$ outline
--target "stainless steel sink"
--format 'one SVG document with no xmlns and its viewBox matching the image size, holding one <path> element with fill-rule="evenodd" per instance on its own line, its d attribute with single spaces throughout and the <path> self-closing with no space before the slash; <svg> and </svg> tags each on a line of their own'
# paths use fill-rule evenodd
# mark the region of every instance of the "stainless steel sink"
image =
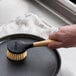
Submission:
<svg viewBox="0 0 76 76">
<path fill-rule="evenodd" d="M 0 24 L 4 24 L 9 22 L 11 20 L 18 16 L 20 16 L 26 13 L 31 12 L 38 15 L 40 17 L 44 18 L 47 22 L 48 23 L 50 24 L 48 25 L 58 26 L 56 27 L 61 26 L 68 24 L 72 23 L 71 22 L 67 20 L 64 19 L 64 18 L 57 14 L 57 12 L 54 12 L 50 7 L 50 11 L 46 8 L 39 4 L 37 1 L 33 0 L 1 0 L 0 3 Z"/>
<path fill-rule="evenodd" d="M 6 24 L 8 23 L 13 19 L 26 13 L 32 12 L 33 13 L 37 15 L 45 20 L 46 20 L 49 25 L 52 25 L 57 27 L 62 26 L 69 24 L 76 23 L 76 15 L 75 11 L 74 11 L 68 7 L 64 5 L 61 1 L 61 0 L 4 0 L 0 0 L 0 24 L 3 25 L 1 24 Z M 64 60 L 64 57 L 67 57 L 67 53 L 65 56 L 65 51 L 67 50 L 63 49 L 64 51 L 64 52 L 60 50 L 60 53 L 64 62 L 65 60 L 66 62 L 64 63 L 68 63 L 68 60 L 67 62 L 65 58 Z M 60 71 L 61 72 L 57 75 L 59 76 L 74 76 L 70 74 L 70 72 L 67 73 L 69 74 L 65 75 L 65 74 L 64 72 L 66 71 Z M 63 68 L 64 66 L 66 64 L 63 64 Z M 66 1 L 64 0 L 62 0 L 62 1 Z M 71 53 L 68 54 L 71 55 Z M 62 74 L 60 73 L 62 72 Z M 74 66 L 73 67 L 74 69 Z"/>
<path fill-rule="evenodd" d="M 45 7 L 50 11 L 51 10 L 57 15 L 58 14 L 60 18 L 61 18 L 65 20 L 66 21 L 70 21 L 72 23 L 76 23 L 76 4 L 68 0 L 34 0 Z M 62 17 L 60 17 L 60 16 L 61 16 Z"/>
</svg>

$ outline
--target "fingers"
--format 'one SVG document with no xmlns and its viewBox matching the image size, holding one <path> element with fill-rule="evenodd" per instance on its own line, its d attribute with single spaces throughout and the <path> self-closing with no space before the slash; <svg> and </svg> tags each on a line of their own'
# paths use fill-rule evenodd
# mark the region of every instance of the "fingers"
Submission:
<svg viewBox="0 0 76 76">
<path fill-rule="evenodd" d="M 63 34 L 64 33 L 62 33 L 58 31 L 59 32 L 54 33 L 49 35 L 49 39 L 57 41 L 61 41 L 63 39 L 61 39 Z"/>
<path fill-rule="evenodd" d="M 61 31 L 63 30 L 60 30 L 56 32 L 49 35 L 49 39 L 50 39 L 61 42 L 64 40 L 66 34 L 63 32 Z"/>
<path fill-rule="evenodd" d="M 57 40 L 56 36 L 58 35 L 56 35 L 59 30 L 59 28 L 55 27 L 54 27 L 51 29 L 52 31 L 49 36 L 49 39 L 52 39 Z"/>
<path fill-rule="evenodd" d="M 49 39 L 56 40 L 57 40 L 57 34 L 55 32 L 54 34 L 51 34 L 49 35 Z"/>
<path fill-rule="evenodd" d="M 56 32 L 55 32 L 49 35 L 49 39 L 56 41 L 54 42 L 50 42 L 52 43 L 48 44 L 48 48 L 49 47 L 53 49 L 62 47 L 62 41 L 61 36 L 63 33 L 59 31 L 58 31 Z"/>
<path fill-rule="evenodd" d="M 48 44 L 48 47 L 54 49 L 62 47 L 62 43 L 60 42 L 54 41 L 56 42 L 52 42 Z"/>
<path fill-rule="evenodd" d="M 65 27 L 61 27 L 57 30 L 59 31 L 53 32 L 55 33 L 50 34 L 49 39 L 51 39 L 55 41 L 56 42 L 52 42 L 48 44 L 48 47 L 55 49 L 56 48 L 66 47 L 64 48 L 70 47 L 74 47 L 75 44 L 76 46 L 76 26 L 63 26 Z"/>
</svg>

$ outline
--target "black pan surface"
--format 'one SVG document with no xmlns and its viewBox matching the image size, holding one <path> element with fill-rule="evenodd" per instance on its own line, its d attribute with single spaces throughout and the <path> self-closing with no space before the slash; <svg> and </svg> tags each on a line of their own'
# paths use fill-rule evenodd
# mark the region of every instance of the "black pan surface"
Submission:
<svg viewBox="0 0 76 76">
<path fill-rule="evenodd" d="M 13 62 L 7 59 L 6 55 L 7 47 L 7 42 L 14 39 L 17 40 L 22 40 L 28 42 L 32 42 L 37 41 L 44 40 L 44 39 L 37 36 L 32 35 L 28 34 L 13 34 L 15 35 L 11 35 L 1 38 L 0 41 L 0 76 L 56 76 L 59 71 L 61 63 L 61 60 L 58 52 L 56 51 L 58 50 L 47 48 L 49 47 L 34 47 L 27 50 L 28 54 L 27 58 L 23 61 L 19 62 Z"/>
</svg>

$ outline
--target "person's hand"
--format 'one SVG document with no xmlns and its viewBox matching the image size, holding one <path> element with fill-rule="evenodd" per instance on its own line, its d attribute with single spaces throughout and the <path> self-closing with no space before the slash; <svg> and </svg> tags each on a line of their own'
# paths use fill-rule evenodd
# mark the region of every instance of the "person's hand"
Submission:
<svg viewBox="0 0 76 76">
<path fill-rule="evenodd" d="M 52 42 L 48 44 L 48 48 L 49 47 L 54 49 L 57 48 L 66 47 L 64 48 L 72 47 L 76 47 L 76 25 L 73 25 L 69 26 L 71 25 L 67 26 L 61 27 L 60 26 L 59 31 L 49 35 L 49 39 L 55 40 L 55 42 Z"/>
</svg>

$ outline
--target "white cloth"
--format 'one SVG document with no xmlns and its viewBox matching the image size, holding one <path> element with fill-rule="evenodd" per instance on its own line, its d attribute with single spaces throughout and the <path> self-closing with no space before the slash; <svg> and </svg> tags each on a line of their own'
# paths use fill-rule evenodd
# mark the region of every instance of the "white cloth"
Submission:
<svg viewBox="0 0 76 76">
<path fill-rule="evenodd" d="M 54 31 L 52 30 L 56 31 L 56 27 L 54 30 L 54 27 L 51 26 L 51 23 L 50 25 L 45 21 L 37 16 L 37 15 L 30 13 L 28 14 L 26 14 L 20 17 L 18 17 L 15 19 L 9 22 L 8 24 L 0 25 L 0 37 L 1 37 L 13 34 L 26 33 L 24 34 L 28 33 L 26 34 L 31 34 L 39 36 L 44 38 L 45 39 L 46 39 L 50 36 L 48 35 Z"/>
</svg>

